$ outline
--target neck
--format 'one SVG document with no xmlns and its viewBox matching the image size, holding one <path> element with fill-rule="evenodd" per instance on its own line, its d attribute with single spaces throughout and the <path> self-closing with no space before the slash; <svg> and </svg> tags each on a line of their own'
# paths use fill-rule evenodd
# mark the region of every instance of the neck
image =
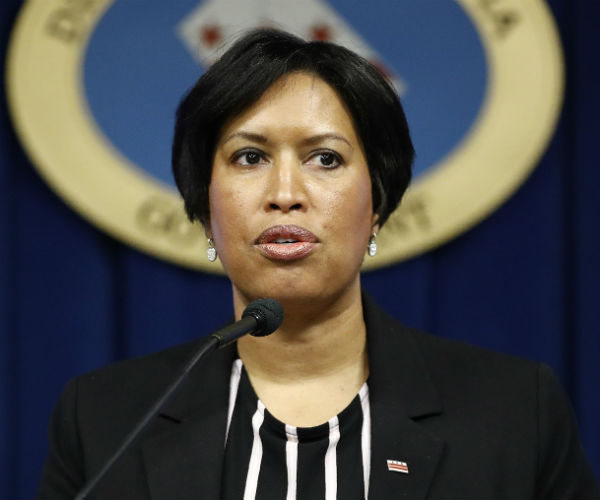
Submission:
<svg viewBox="0 0 600 500">
<path fill-rule="evenodd" d="M 368 372 L 366 351 L 366 329 L 364 323 L 359 279 L 356 283 L 338 297 L 325 301 L 310 301 L 310 306 L 294 307 L 293 303 L 283 303 L 285 314 L 284 322 L 276 332 L 268 337 L 260 338 L 245 336 L 238 340 L 238 351 L 250 376 L 282 382 L 288 381 L 311 380 L 334 375 L 354 367 L 360 367 L 362 382 L 366 377 Z M 234 291 L 234 304 L 237 318 L 239 318 L 245 304 Z"/>
</svg>

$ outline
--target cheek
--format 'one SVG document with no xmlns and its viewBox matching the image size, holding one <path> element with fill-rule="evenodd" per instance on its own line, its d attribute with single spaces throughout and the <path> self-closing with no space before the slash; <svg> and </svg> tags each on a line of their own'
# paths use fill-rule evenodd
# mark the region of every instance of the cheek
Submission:
<svg viewBox="0 0 600 500">
<path fill-rule="evenodd" d="M 359 181 L 350 183 L 346 188 L 342 187 L 329 193 L 327 207 L 328 212 L 326 217 L 328 228 L 333 231 L 339 236 L 347 239 L 352 235 L 356 241 L 357 246 L 362 246 L 362 243 L 367 241 L 371 233 L 372 217 L 372 199 L 371 186 L 368 178 Z"/>
<path fill-rule="evenodd" d="M 210 184 L 209 191 L 210 223 L 210 231 L 221 260 L 226 270 L 246 253 L 254 236 L 251 231 L 253 215 L 257 213 L 257 197 L 255 193 L 256 189 L 243 182 L 234 182 L 231 178 L 215 176 Z"/>
<path fill-rule="evenodd" d="M 238 210 L 236 206 L 239 199 L 227 184 L 216 180 L 210 184 L 209 191 L 210 223 L 211 232 L 216 244 L 221 247 L 228 234 L 235 230 L 235 221 L 239 219 L 235 215 Z"/>
</svg>

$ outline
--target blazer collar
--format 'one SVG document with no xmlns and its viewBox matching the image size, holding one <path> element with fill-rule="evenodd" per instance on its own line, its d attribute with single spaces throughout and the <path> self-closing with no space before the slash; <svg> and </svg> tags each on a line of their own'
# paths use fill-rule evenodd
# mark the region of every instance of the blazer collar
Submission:
<svg viewBox="0 0 600 500">
<path fill-rule="evenodd" d="M 363 293 L 364 316 L 367 329 L 370 366 L 369 384 L 371 415 L 371 451 L 370 498 L 425 498 L 443 449 L 443 442 L 422 428 L 419 420 L 442 413 L 442 405 L 412 331 L 402 326 L 377 305 L 367 294 Z M 237 355 L 233 345 L 212 354 L 190 373 L 188 380 L 161 413 L 159 419 L 166 430 L 142 442 L 143 455 L 152 498 L 218 498 L 220 494 L 230 375 L 233 362 Z M 387 459 L 407 462 L 408 474 L 388 471 Z"/>
<path fill-rule="evenodd" d="M 142 451 L 151 498 L 187 499 L 192 498 L 220 498 L 221 479 L 228 404 L 229 386 L 232 364 L 236 357 L 235 345 L 231 345 L 211 354 L 189 373 L 188 378 L 177 393 L 161 412 L 156 423 L 165 429 L 142 442 Z"/>
<path fill-rule="evenodd" d="M 370 366 L 369 385 L 371 413 L 371 466 L 369 498 L 425 498 L 432 482 L 444 446 L 443 441 L 426 430 L 420 422 L 427 418 L 434 418 L 443 411 L 439 394 L 432 380 L 424 358 L 415 339 L 415 332 L 401 325 L 375 303 L 367 294 L 363 293 L 364 316 L 367 329 Z M 407 463 L 408 473 L 389 471 L 387 460 L 401 461 Z"/>
</svg>

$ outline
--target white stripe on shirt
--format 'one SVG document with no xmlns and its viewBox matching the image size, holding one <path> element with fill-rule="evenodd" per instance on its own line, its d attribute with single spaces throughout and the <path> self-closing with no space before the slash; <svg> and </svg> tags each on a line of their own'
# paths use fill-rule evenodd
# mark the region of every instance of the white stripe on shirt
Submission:
<svg viewBox="0 0 600 500">
<path fill-rule="evenodd" d="M 228 435 L 231 422 L 235 405 L 237 394 L 239 386 L 243 364 L 241 358 L 234 361 L 231 374 L 230 381 L 229 401 L 228 410 L 226 429 L 225 440 L 225 446 L 227 443 Z"/>
<path fill-rule="evenodd" d="M 255 500 L 259 475 L 262 458 L 262 444 L 259 433 L 260 429 L 264 420 L 264 410 L 265 408 L 262 402 L 258 400 L 257 405 L 257 409 L 252 419 L 253 437 L 253 442 L 243 498 L 245 500 Z"/>
<path fill-rule="evenodd" d="M 367 500 L 368 496 L 370 479 L 371 457 L 371 424 L 370 413 L 369 392 L 367 383 L 365 382 L 361 388 L 359 394 L 362 410 L 362 415 L 361 446 L 363 466 L 364 500 Z"/>
<path fill-rule="evenodd" d="M 336 500 L 337 494 L 337 465 L 336 448 L 340 438 L 340 434 L 338 417 L 336 416 L 329 420 L 329 443 L 324 462 L 325 464 L 325 500 Z"/>
<path fill-rule="evenodd" d="M 285 424 L 287 438 L 286 447 L 286 455 L 287 477 L 288 482 L 287 487 L 287 493 L 286 500 L 296 500 L 297 490 L 297 471 L 298 449 L 298 442 L 297 427 Z"/>
</svg>

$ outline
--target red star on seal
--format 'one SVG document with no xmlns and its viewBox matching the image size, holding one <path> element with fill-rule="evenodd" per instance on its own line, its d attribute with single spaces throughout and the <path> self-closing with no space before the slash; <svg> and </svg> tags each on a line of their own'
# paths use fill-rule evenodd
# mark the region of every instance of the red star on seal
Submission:
<svg viewBox="0 0 600 500">
<path fill-rule="evenodd" d="M 319 25 L 314 25 L 311 29 L 311 38 L 314 40 L 323 41 L 327 41 L 331 39 L 331 31 L 329 26 L 325 24 L 321 24 Z"/>
<path fill-rule="evenodd" d="M 211 47 L 217 44 L 221 40 L 222 36 L 219 26 L 215 25 L 208 25 L 202 27 L 201 38 L 203 43 L 208 46 Z"/>
</svg>

